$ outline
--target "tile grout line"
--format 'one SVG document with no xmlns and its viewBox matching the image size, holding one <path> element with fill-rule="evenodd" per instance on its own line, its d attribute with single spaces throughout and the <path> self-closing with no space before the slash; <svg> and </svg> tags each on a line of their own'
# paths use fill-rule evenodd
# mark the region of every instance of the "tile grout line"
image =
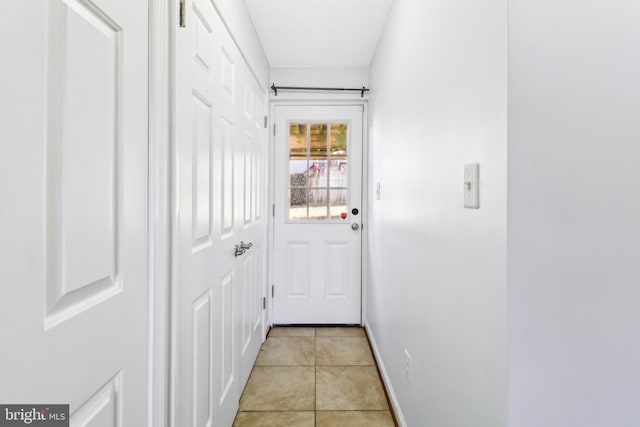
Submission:
<svg viewBox="0 0 640 427">
<path fill-rule="evenodd" d="M 374 413 L 391 412 L 387 409 L 330 409 L 315 411 L 311 410 L 289 409 L 265 409 L 261 410 L 257 409 L 247 410 L 241 411 L 243 413 L 260 413 L 281 412 L 285 413 L 294 412 L 372 412 Z"/>
<path fill-rule="evenodd" d="M 313 335 L 308 337 L 313 337 L 313 364 L 307 365 L 301 364 L 279 365 L 259 365 L 255 364 L 252 368 L 252 372 L 257 368 L 280 368 L 297 367 L 301 368 L 306 366 L 314 368 L 314 407 L 313 411 L 314 423 L 314 427 L 318 426 L 317 421 L 318 408 L 317 404 L 318 396 L 318 382 L 317 375 L 319 367 L 328 368 L 336 367 L 351 368 L 364 368 L 373 367 L 377 372 L 377 377 L 381 384 L 383 392 L 386 398 L 387 409 L 359 409 L 327 410 L 330 412 L 342 413 L 357 412 L 380 413 L 390 413 L 392 422 L 397 425 L 394 412 L 389 404 L 387 390 L 380 376 L 379 368 L 374 357 L 372 363 L 366 364 L 333 364 L 329 363 L 323 364 L 319 364 L 318 355 L 318 339 L 317 328 L 313 328 Z M 355 336 L 351 335 L 342 335 L 338 334 L 329 336 L 320 336 L 320 338 L 364 338 L 372 357 L 373 355 L 366 331 L 362 328 L 363 334 Z M 306 412 L 301 410 L 278 410 L 274 408 L 269 410 L 256 410 L 238 411 L 238 415 L 241 412 L 260 414 L 262 412 L 270 412 L 293 413 Z M 267 335 L 265 343 L 270 339 L 275 338 L 271 341 L 279 341 L 279 338 L 302 338 L 305 336 L 290 335 L 292 336 L 276 336 L 272 337 Z"/>
</svg>

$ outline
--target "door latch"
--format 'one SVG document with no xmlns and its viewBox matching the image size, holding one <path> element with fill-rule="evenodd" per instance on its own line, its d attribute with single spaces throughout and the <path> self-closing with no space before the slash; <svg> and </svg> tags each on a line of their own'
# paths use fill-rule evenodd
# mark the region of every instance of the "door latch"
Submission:
<svg viewBox="0 0 640 427">
<path fill-rule="evenodd" d="M 246 250 L 250 249 L 253 245 L 252 243 L 244 243 L 242 240 L 240 243 L 235 245 L 235 250 L 234 254 L 236 258 L 237 257 L 243 255 L 246 251 Z"/>
</svg>

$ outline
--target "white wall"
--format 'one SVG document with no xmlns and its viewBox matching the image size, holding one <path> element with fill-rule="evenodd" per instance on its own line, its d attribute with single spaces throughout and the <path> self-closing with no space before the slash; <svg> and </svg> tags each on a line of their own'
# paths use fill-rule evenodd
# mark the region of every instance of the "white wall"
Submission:
<svg viewBox="0 0 640 427">
<path fill-rule="evenodd" d="M 507 5 L 505 0 L 432 0 L 395 0 L 380 44 L 371 67 L 369 190 L 369 244 L 366 249 L 368 265 L 367 323 L 408 426 L 505 427 L 507 418 L 506 267 L 506 197 Z M 472 162 L 480 162 L 480 210 L 469 210 L 462 207 L 463 165 Z M 404 347 L 411 353 L 411 383 L 404 378 Z M 381 182 L 381 200 L 374 199 L 375 183 Z"/>
<path fill-rule="evenodd" d="M 281 67 L 271 69 L 271 82 L 278 86 L 324 87 L 353 88 L 369 87 L 369 67 L 339 68 L 293 68 Z M 270 97 L 272 101 L 287 101 L 291 100 L 302 101 L 337 100 L 356 100 L 360 101 L 368 99 L 368 92 L 361 98 L 361 92 L 323 92 L 317 91 L 313 92 L 279 91 L 276 97 L 273 91 L 270 91 Z"/>
<path fill-rule="evenodd" d="M 509 206 L 508 210 L 509 350 L 510 427 L 635 427 L 640 425 L 640 279 L 637 272 L 640 259 L 640 200 L 638 186 L 640 153 L 640 3 L 621 0 L 509 0 Z"/>
</svg>

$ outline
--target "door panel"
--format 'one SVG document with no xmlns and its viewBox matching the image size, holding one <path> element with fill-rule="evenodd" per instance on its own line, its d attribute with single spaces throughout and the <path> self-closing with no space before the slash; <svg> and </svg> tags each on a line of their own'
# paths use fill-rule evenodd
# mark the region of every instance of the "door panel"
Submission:
<svg viewBox="0 0 640 427">
<path fill-rule="evenodd" d="M 274 299 L 274 324 L 302 324 L 361 323 L 361 219 L 362 137 L 362 106 L 277 106 L 276 111 L 275 168 L 275 200 L 276 204 L 274 235 L 275 244 L 274 259 L 275 292 Z"/>
<path fill-rule="evenodd" d="M 71 425 L 146 425 L 147 388 L 148 194 L 148 90 L 148 5 L 144 0 L 133 4 L 124 0 L 52 0 L 16 2 L 2 25 L 10 36 L 1 39 L 3 53 L 20 46 L 20 51 L 4 67 L 1 108 L 3 149 L 0 162 L 3 207 L 0 222 L 3 244 L 1 251 L 3 281 L 8 285 L 0 304 L 2 342 L 18 344 L 5 346 L 0 356 L 0 401 L 7 403 L 70 403 Z"/>
<path fill-rule="evenodd" d="M 348 298 L 349 294 L 349 241 L 324 241 L 325 259 L 325 266 L 324 280 L 325 298 Z"/>
<path fill-rule="evenodd" d="M 186 28 L 176 27 L 176 94 L 176 139 L 175 168 L 177 200 L 177 249 L 174 287 L 176 324 L 173 351 L 175 361 L 174 406 L 174 426 L 230 426 L 238 407 L 240 394 L 257 355 L 264 333 L 262 309 L 264 282 L 257 278 L 264 276 L 263 245 L 266 228 L 263 220 L 255 218 L 256 182 L 265 180 L 257 173 L 263 173 L 265 130 L 254 125 L 253 114 L 265 114 L 255 108 L 255 97 L 265 96 L 254 79 L 210 0 L 186 0 Z M 243 255 L 235 257 L 235 248 L 241 241 L 254 244 Z M 259 305 L 260 311 L 256 321 L 256 309 Z"/>
<path fill-rule="evenodd" d="M 194 411 L 195 425 L 200 426 L 204 426 L 211 422 L 213 414 L 213 399 L 211 390 L 213 365 L 211 365 L 212 359 L 212 340 L 211 340 L 213 325 L 212 308 L 212 293 L 210 289 L 193 303 L 193 348 L 192 352 L 194 356 L 193 376 L 192 380 L 194 385 L 195 394 Z"/>
<path fill-rule="evenodd" d="M 251 248 L 237 260 L 242 264 L 242 280 L 238 290 L 238 327 L 236 343 L 238 355 L 238 379 L 241 392 L 246 383 L 261 346 L 265 333 L 263 303 L 266 291 L 266 265 L 264 248 L 267 230 L 267 221 L 259 213 L 263 211 L 264 198 L 259 193 L 265 188 L 260 185 L 266 181 L 264 165 L 267 157 L 267 132 L 262 122 L 260 127 L 255 125 L 254 116 L 266 117 L 262 100 L 266 97 L 257 85 L 249 69 L 243 61 L 238 61 L 237 66 L 237 80 L 238 92 L 246 95 L 237 103 L 237 121 L 238 140 L 243 141 L 243 166 L 242 177 L 238 179 L 238 186 L 242 185 L 238 203 L 242 210 L 239 236 L 241 241 L 252 244 Z M 246 336 L 241 332 L 246 330 Z"/>
</svg>

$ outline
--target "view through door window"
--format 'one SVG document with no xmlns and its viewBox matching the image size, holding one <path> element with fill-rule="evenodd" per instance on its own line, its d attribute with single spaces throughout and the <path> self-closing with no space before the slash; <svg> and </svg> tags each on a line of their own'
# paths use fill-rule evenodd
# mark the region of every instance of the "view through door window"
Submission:
<svg viewBox="0 0 640 427">
<path fill-rule="evenodd" d="M 349 194 L 348 175 L 347 171 L 348 163 L 348 142 L 349 126 L 345 123 L 295 123 L 289 125 L 289 209 L 288 220 L 293 222 L 298 221 L 312 222 L 325 221 L 339 222 L 348 220 L 349 214 L 347 209 Z"/>
</svg>

